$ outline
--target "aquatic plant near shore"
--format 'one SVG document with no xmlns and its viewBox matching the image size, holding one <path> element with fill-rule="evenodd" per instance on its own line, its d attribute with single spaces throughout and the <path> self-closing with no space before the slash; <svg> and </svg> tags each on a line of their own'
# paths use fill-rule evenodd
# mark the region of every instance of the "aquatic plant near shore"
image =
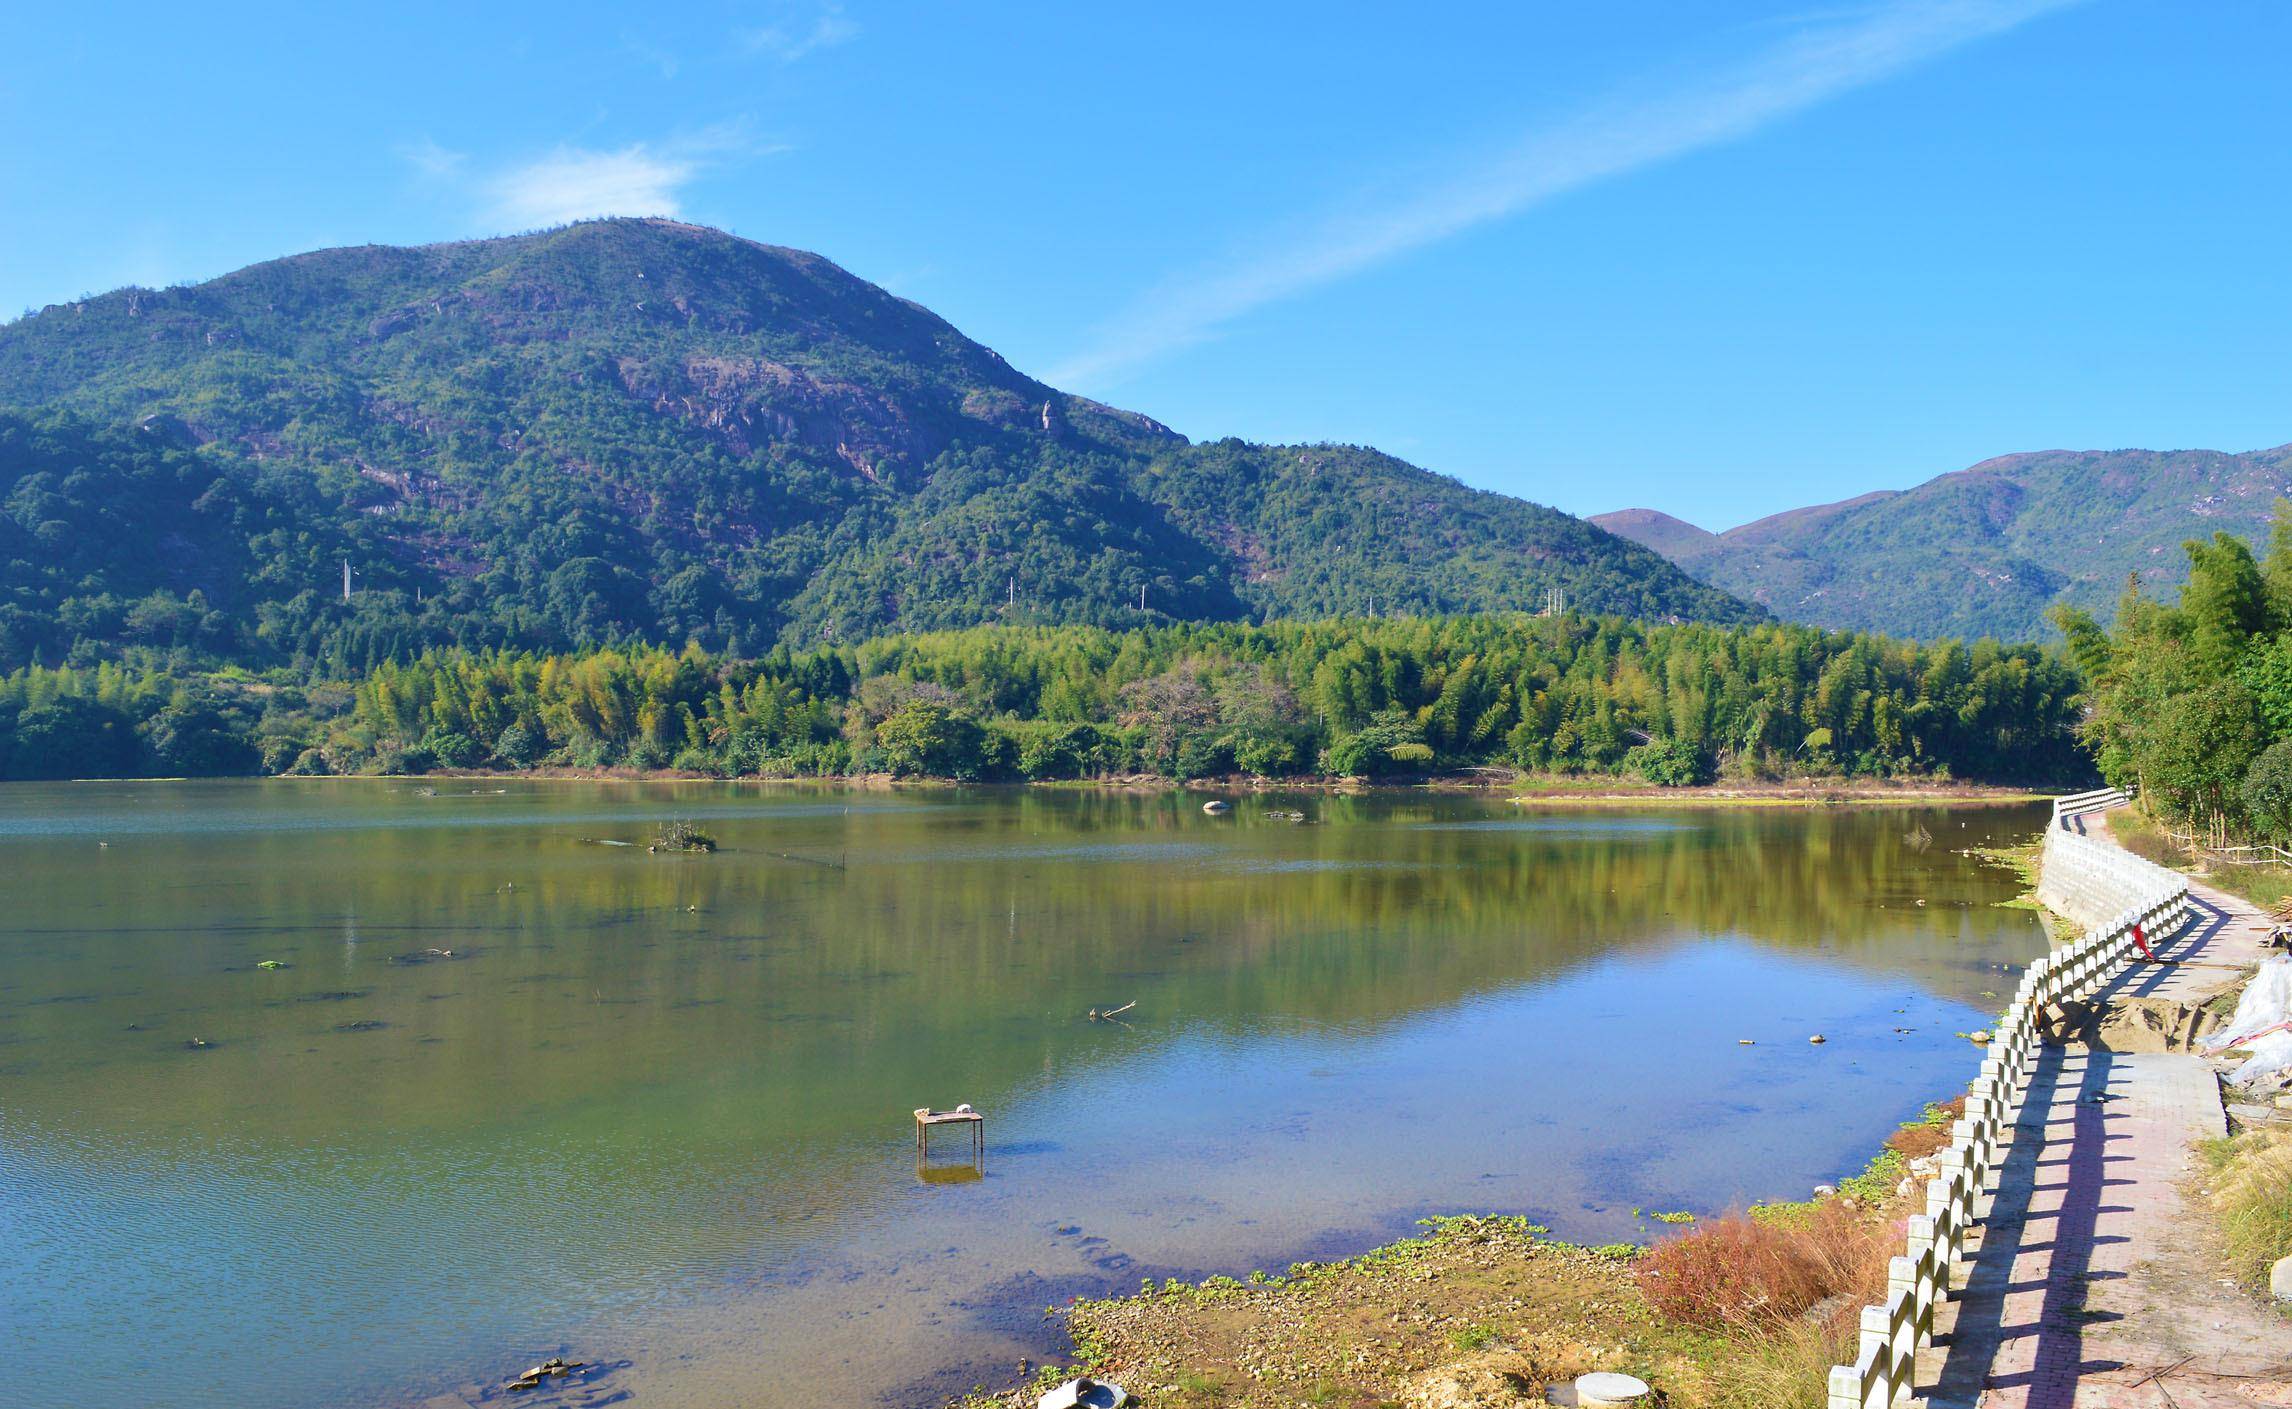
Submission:
<svg viewBox="0 0 2292 1409">
<path fill-rule="evenodd" d="M 1910 1160 L 1933 1156 L 1949 1144 L 1951 1124 L 1964 1114 L 1965 1098 L 1961 1096 L 1947 1102 L 1928 1105 L 1921 1120 L 1904 1125 L 1888 1138 L 1887 1148 Z"/>
<path fill-rule="evenodd" d="M 649 849 L 656 852 L 692 852 L 707 853 L 717 850 L 717 839 L 682 820 L 671 820 L 662 825 L 655 841 Z"/>
</svg>

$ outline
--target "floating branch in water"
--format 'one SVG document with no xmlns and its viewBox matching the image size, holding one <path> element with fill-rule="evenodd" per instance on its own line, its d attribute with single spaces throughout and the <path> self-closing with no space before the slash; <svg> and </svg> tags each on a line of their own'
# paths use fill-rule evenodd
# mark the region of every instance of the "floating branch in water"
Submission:
<svg viewBox="0 0 2292 1409">
<path fill-rule="evenodd" d="M 1095 1007 L 1090 1009 L 1087 1014 L 1088 1019 L 1093 1021 L 1110 1020 L 1137 1007 L 1137 1001 L 1133 1000 L 1119 1007 L 1103 1011 Z"/>
<path fill-rule="evenodd" d="M 764 854 L 789 862 L 827 868 L 841 871 L 849 868 L 841 861 L 790 853 L 773 851 Z"/>
</svg>

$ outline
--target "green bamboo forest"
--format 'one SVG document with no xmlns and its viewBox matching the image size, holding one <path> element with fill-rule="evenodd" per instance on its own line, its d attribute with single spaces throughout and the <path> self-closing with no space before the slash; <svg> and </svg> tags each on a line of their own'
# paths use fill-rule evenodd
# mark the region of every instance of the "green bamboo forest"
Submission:
<svg viewBox="0 0 2292 1409">
<path fill-rule="evenodd" d="M 2227 532 L 2184 545 L 2190 564 L 2187 584 L 2173 604 L 2148 595 L 2137 576 L 2130 579 L 2108 631 L 2083 612 L 2062 608 L 2055 617 L 2089 686 L 2081 733 L 2105 777 L 2113 784 L 2138 788 L 2150 807 L 2168 820 L 2237 835 L 2292 841 L 2292 504 L 2279 500 L 2263 554 Z"/>
<path fill-rule="evenodd" d="M 1663 786 L 1790 775 L 2052 781 L 2090 776 L 2076 739 L 2081 682 L 2071 663 L 2037 647 L 1949 641 L 1924 644 L 1796 626 L 1649 625 L 1611 617 L 1494 615 L 1146 627 L 984 627 L 742 657 L 640 645 L 559 653 L 434 648 L 344 680 L 233 668 L 179 672 L 159 663 L 20 669 L 0 679 L 0 771 L 13 778 L 152 775 L 418 773 L 436 769 L 670 769 L 730 778 L 882 774 L 999 782 L 1120 777 L 1411 777 L 1476 768 L 1634 776 Z"/>
</svg>

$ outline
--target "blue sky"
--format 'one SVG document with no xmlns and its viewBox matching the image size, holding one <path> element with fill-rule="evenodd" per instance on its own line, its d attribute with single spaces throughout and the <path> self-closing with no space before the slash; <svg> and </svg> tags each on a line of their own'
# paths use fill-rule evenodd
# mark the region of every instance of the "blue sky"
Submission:
<svg viewBox="0 0 2292 1409">
<path fill-rule="evenodd" d="M 2281 79 L 2292 8 L 2271 0 L 1921 0 L 1428 6 L 692 2 L 648 16 L 611 5 L 20 6 L 0 57 L 0 308 L 13 312 L 124 284 L 187 281 L 307 247 L 499 234 L 593 213 L 669 213 L 819 252 L 936 310 L 1028 371 L 1204 436 L 1363 441 L 1477 484 L 1583 512 L 1649 504 L 1717 529 L 1785 508 L 1918 481 L 1997 453 L 2054 447 L 2250 448 L 2292 441 L 2286 233 L 2292 225 L 2292 99 Z"/>
</svg>

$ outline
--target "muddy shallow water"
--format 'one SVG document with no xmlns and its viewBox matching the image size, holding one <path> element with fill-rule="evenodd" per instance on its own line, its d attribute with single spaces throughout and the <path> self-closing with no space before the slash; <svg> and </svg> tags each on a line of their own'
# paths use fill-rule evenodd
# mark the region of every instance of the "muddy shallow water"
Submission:
<svg viewBox="0 0 2292 1409">
<path fill-rule="evenodd" d="M 2044 940 L 2011 875 L 1957 852 L 2036 833 L 2042 808 L 1531 810 L 1475 795 L 1257 798 L 1210 818 L 1195 797 L 1055 791 L 843 792 L 754 784 L 267 782 L 0 787 L 0 1322 L 10 1327 L 12 1403 L 371 1407 L 490 1385 L 552 1352 L 619 1366 L 589 1388 L 647 1405 L 915 1401 L 997 1378 L 1058 1345 L 1046 1306 L 1161 1276 L 1232 1272 L 1371 1245 L 1430 1211 L 1520 1211 L 1587 1242 L 1649 1236 L 1647 1213 L 1793 1195 L 1850 1169 L 1924 1099 L 1963 1087 L 1979 1057 L 1963 1040 Z M 983 1177 L 972 1178 L 960 1132 L 919 1172 L 909 1111 L 967 1100 L 988 1114 Z M 642 845 L 672 816 L 715 834 L 714 856 L 649 855 Z M 1136 1000 L 1119 1026 L 1084 1014 Z"/>
</svg>

